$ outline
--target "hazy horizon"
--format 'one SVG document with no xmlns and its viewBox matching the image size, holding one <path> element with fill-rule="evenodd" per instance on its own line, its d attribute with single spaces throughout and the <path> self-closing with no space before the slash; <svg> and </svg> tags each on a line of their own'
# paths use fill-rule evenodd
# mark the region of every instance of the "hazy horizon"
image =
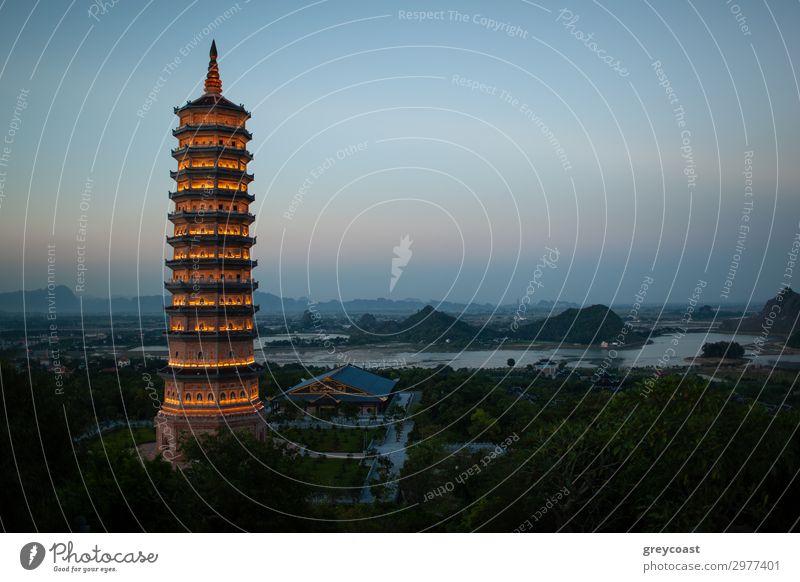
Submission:
<svg viewBox="0 0 800 582">
<path fill-rule="evenodd" d="M 339 298 L 341 297 L 281 296 L 267 291 L 255 290 L 255 296 L 261 293 L 270 294 L 276 297 L 294 301 L 311 300 L 315 303 L 369 301 L 417 302 L 433 305 L 447 302 L 455 304 L 466 304 L 455 300 L 444 300 L 434 297 L 390 297 L 384 296 Z M 672 302 L 646 301 L 639 302 L 635 299 L 628 302 L 619 301 L 609 306 L 630 306 L 636 304 L 651 308 L 663 306 L 673 308 L 682 307 L 687 303 L 681 297 Z M 556 299 L 543 296 L 536 299 L 534 306 L 540 302 L 547 304 L 555 304 L 560 303 L 586 307 L 599 303 L 590 301 L 582 303 L 563 297 Z M 750 302 L 744 302 L 730 301 L 724 305 L 732 307 L 743 307 L 748 306 L 752 310 L 760 310 L 767 301 L 774 298 L 775 297 L 755 298 Z M 158 293 L 149 293 L 138 295 L 115 294 L 110 296 L 113 299 L 132 300 L 137 298 L 161 296 L 168 300 L 170 294 L 165 291 Z M 86 293 L 76 293 L 64 284 L 57 287 L 66 288 L 77 297 L 95 300 L 107 300 L 109 296 L 100 294 Z M 506 308 L 519 306 L 519 297 L 501 304 L 489 302 L 474 301 L 473 304 L 488 305 Z M 26 289 L 25 292 L 47 292 L 47 286 L 33 289 Z M 22 293 L 22 289 L 10 291 L 0 291 L 0 293 Z M 701 301 L 697 305 L 708 305 Z"/>
</svg>

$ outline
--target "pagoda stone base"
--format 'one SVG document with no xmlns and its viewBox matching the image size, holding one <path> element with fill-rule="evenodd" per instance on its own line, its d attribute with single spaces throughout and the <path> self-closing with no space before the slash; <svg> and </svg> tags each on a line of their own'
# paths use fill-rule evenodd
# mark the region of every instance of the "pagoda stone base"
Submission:
<svg viewBox="0 0 800 582">
<path fill-rule="evenodd" d="M 187 441 L 196 440 L 207 434 L 246 431 L 252 434 L 260 441 L 264 441 L 266 434 L 266 423 L 263 409 L 250 412 L 225 415 L 185 415 L 160 411 L 154 419 L 154 423 L 156 431 L 156 454 L 171 462 L 182 462 L 181 443 Z"/>
</svg>

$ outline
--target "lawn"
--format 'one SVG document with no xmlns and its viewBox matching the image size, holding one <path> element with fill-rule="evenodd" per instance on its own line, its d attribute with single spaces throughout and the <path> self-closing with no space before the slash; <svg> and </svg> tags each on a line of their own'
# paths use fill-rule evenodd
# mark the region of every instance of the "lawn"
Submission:
<svg viewBox="0 0 800 582">
<path fill-rule="evenodd" d="M 316 452 L 326 452 L 359 453 L 374 439 L 379 442 L 385 434 L 385 428 L 331 428 L 327 429 L 317 428 L 302 429 L 292 428 L 281 429 L 280 434 L 285 439 Z"/>
<path fill-rule="evenodd" d="M 363 485 L 368 469 L 366 465 L 359 464 L 359 460 L 353 459 L 323 458 L 304 457 L 300 456 L 292 463 L 295 471 L 293 476 L 312 485 L 317 485 L 341 487 L 357 487 Z M 348 493 L 343 490 L 338 493 Z"/>
<path fill-rule="evenodd" d="M 123 427 L 104 434 L 100 437 L 93 437 L 88 443 L 89 448 L 96 451 L 103 452 L 103 444 L 106 448 L 113 449 L 129 447 L 132 448 L 147 442 L 151 442 L 155 441 L 155 429 L 150 427 Z M 101 438 L 103 442 L 100 442 Z"/>
</svg>

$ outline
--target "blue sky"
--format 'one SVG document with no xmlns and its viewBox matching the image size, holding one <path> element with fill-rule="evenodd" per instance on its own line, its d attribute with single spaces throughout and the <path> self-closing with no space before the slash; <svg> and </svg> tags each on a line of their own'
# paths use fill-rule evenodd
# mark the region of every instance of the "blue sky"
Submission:
<svg viewBox="0 0 800 582">
<path fill-rule="evenodd" d="M 224 95 L 253 111 L 251 120 L 257 245 L 254 251 L 262 291 L 319 299 L 387 297 L 514 303 L 523 295 L 546 248 L 558 248 L 559 261 L 541 275 L 533 297 L 591 303 L 632 302 L 644 276 L 655 279 L 646 301 L 684 302 L 699 279 L 708 282 L 702 300 L 713 305 L 772 297 L 786 278 L 787 254 L 800 227 L 798 151 L 800 93 L 792 63 L 800 62 L 797 37 L 790 27 L 800 15 L 797 2 L 745 2 L 439 2 L 325 1 L 313 2 L 106 2 L 3 2 L 0 7 L 0 131 L 6 139 L 6 166 L 0 166 L 1 290 L 42 287 L 47 281 L 48 244 L 54 247 L 56 281 L 75 288 L 79 253 L 85 255 L 85 292 L 98 296 L 161 293 L 170 184 L 173 107 L 200 95 L 212 37 L 218 43 Z M 393 291 L 389 292 L 393 249 L 405 234 L 413 240 L 411 257 Z M 746 171 L 752 170 L 752 192 L 746 191 Z"/>
</svg>

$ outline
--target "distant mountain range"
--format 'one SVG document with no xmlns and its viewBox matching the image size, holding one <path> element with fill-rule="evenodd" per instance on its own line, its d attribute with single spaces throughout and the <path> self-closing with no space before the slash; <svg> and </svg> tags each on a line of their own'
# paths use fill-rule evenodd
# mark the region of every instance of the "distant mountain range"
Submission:
<svg viewBox="0 0 800 582">
<path fill-rule="evenodd" d="M 58 314 L 76 314 L 81 312 L 81 305 L 80 300 L 70 288 L 62 285 L 54 287 L 52 297 L 46 289 L 0 293 L 0 312 L 9 313 L 47 313 L 52 306 Z M 163 312 L 164 306 L 162 297 L 154 295 L 135 298 L 112 298 L 110 304 L 114 314 L 123 313 L 137 313 L 141 309 L 141 313 L 154 313 Z M 83 312 L 89 314 L 109 314 L 109 299 L 90 296 L 83 296 Z"/>
<path fill-rule="evenodd" d="M 625 323 L 610 307 L 600 305 L 578 308 L 574 303 L 542 301 L 535 308 L 542 310 L 565 309 L 557 315 L 535 319 L 513 330 L 508 326 L 483 328 L 466 322 L 451 314 L 485 314 L 496 311 L 507 316 L 515 310 L 516 305 L 495 306 L 488 303 L 425 302 L 418 299 L 391 300 L 385 298 L 314 302 L 304 298 L 285 298 L 257 291 L 254 295 L 254 302 L 261 306 L 261 314 L 303 316 L 307 319 L 311 310 L 339 317 L 344 314 L 360 316 L 355 326 L 347 330 L 353 345 L 383 342 L 437 343 L 442 342 L 463 345 L 470 342 L 523 341 L 540 341 L 591 344 L 614 341 Z M 110 309 L 114 315 L 133 314 L 157 315 L 163 313 L 165 296 L 147 295 L 136 298 L 114 297 L 110 299 L 92 296 L 77 297 L 67 286 L 56 286 L 51 294 L 45 289 L 0 293 L 0 314 L 46 313 L 53 305 L 59 315 L 80 314 L 82 300 L 84 314 L 107 315 Z M 744 318 L 725 319 L 719 330 L 761 333 L 765 322 L 772 322 L 767 333 L 782 335 L 796 334 L 792 342 L 800 348 L 800 326 L 795 325 L 800 317 L 800 295 L 787 287 L 767 302 L 760 313 Z M 645 335 L 629 331 L 624 340 L 628 344 L 646 341 Z M 709 307 L 707 315 L 713 318 L 715 311 Z M 374 314 L 385 316 L 379 320 Z M 389 320 L 393 313 L 399 316 Z"/>
<path fill-rule="evenodd" d="M 775 297 L 767 301 L 763 309 L 757 314 L 739 319 L 729 319 L 722 322 L 720 329 L 726 331 L 733 331 L 746 332 L 761 333 L 766 330 L 767 334 L 782 334 L 789 335 L 796 331 L 800 330 L 800 323 L 797 319 L 800 315 L 800 295 L 788 287 L 782 289 Z"/>
<path fill-rule="evenodd" d="M 366 314 L 357 321 L 357 329 L 350 329 L 350 344 L 366 344 L 378 342 L 443 343 L 462 345 L 473 342 L 486 342 L 499 340 L 514 341 L 528 341 L 532 340 L 581 344 L 587 345 L 616 341 L 625 322 L 607 306 L 596 305 L 580 309 L 570 308 L 557 315 L 537 320 L 513 330 L 509 327 L 481 327 L 469 324 L 455 317 L 437 310 L 429 305 L 416 313 L 400 321 L 380 321 L 370 314 Z M 647 341 L 647 336 L 629 330 L 624 339 L 627 344 Z"/>
<path fill-rule="evenodd" d="M 329 314 L 343 314 L 345 310 L 351 314 L 374 313 L 388 314 L 393 313 L 414 313 L 433 303 L 441 311 L 464 313 L 486 313 L 496 309 L 495 305 L 490 304 L 425 301 L 413 298 L 398 300 L 384 298 L 372 299 L 357 299 L 345 301 L 332 300 L 315 303 L 305 298 L 283 298 L 273 294 L 255 291 L 254 302 L 261 307 L 261 314 L 301 314 L 312 306 L 317 311 Z M 62 285 L 53 290 L 54 302 L 46 289 L 0 293 L 0 313 L 46 313 L 52 303 L 59 314 L 80 314 L 81 301 L 70 288 Z M 163 312 L 165 298 L 160 295 L 144 295 L 137 298 L 123 297 L 98 297 L 84 295 L 83 300 L 83 312 L 89 314 L 108 314 L 110 309 L 115 314 L 157 314 Z M 553 307 L 553 301 L 542 300 L 537 307 L 544 309 Z M 568 302 L 557 302 L 558 306 L 564 308 L 578 305 Z M 506 305 L 499 309 L 512 309 L 516 306 Z"/>
</svg>

